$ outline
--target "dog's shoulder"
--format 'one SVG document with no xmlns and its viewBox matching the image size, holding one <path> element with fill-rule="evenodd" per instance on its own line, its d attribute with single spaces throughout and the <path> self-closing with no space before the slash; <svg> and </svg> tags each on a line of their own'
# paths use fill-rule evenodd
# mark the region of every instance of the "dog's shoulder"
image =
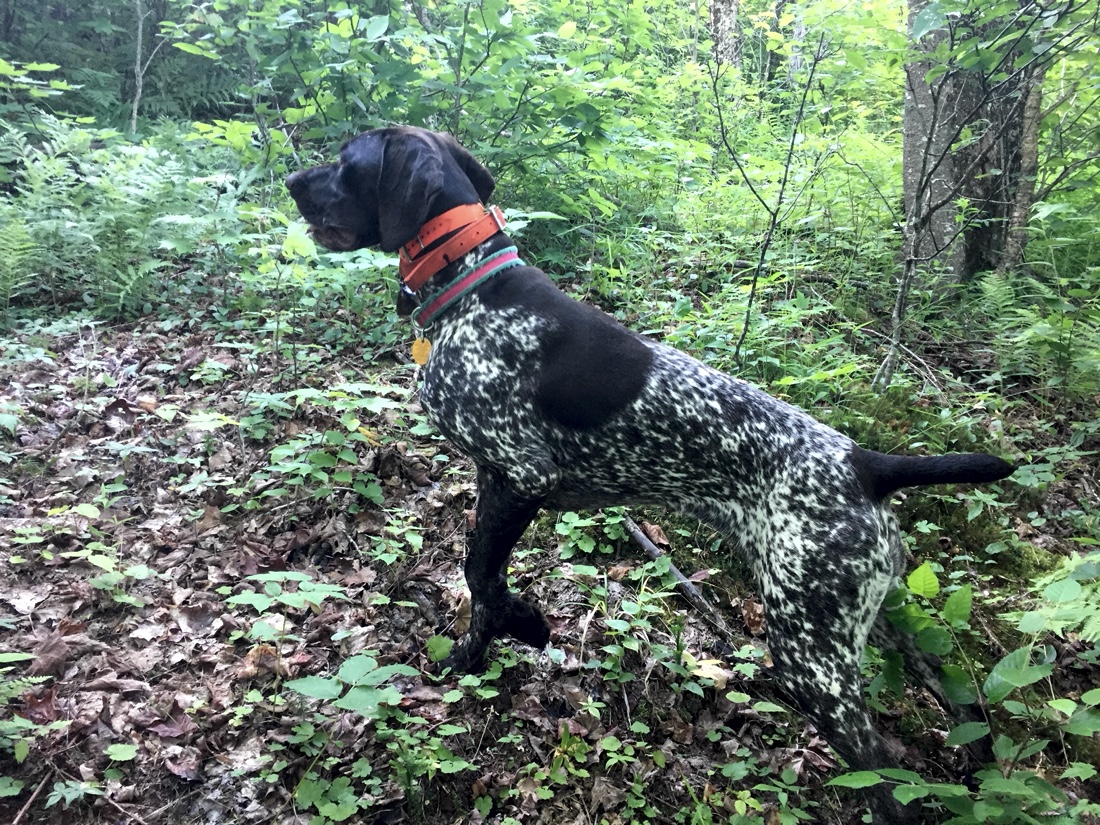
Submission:
<svg viewBox="0 0 1100 825">
<path fill-rule="evenodd" d="M 534 267 L 517 267 L 492 280 L 478 295 L 484 309 L 531 316 L 540 319 L 540 356 L 534 399 L 548 419 L 567 427 L 585 430 L 597 428 L 636 399 L 645 385 L 654 357 L 651 343 L 623 326 L 604 312 L 575 300 L 564 293 L 540 270 Z"/>
</svg>

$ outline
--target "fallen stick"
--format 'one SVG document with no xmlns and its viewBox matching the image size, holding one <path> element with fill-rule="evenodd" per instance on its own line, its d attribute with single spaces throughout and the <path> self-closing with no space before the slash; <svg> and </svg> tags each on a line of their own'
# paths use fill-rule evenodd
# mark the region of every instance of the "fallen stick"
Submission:
<svg viewBox="0 0 1100 825">
<path fill-rule="evenodd" d="M 670 571 L 676 579 L 676 589 L 702 616 L 713 628 L 723 634 L 727 642 L 732 636 L 731 630 L 717 610 L 702 594 L 696 586 L 669 560 Z M 624 526 L 630 535 L 645 551 L 651 559 L 656 560 L 665 556 L 662 550 L 655 545 L 629 516 L 624 516 Z"/>
<path fill-rule="evenodd" d="M 19 824 L 39 794 L 56 772 L 56 768 L 52 768 L 46 776 L 40 782 L 30 797 L 18 812 L 10 825 L 19 825 Z"/>
</svg>

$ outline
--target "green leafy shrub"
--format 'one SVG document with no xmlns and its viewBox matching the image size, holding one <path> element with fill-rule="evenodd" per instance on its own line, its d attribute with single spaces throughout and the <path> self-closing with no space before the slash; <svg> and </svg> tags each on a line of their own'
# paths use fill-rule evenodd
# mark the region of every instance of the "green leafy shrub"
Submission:
<svg viewBox="0 0 1100 825">
<path fill-rule="evenodd" d="M 225 217 L 219 206 L 219 181 L 202 175 L 203 168 L 177 144 L 158 148 L 155 140 L 142 144 L 129 143 L 117 132 L 46 118 L 41 125 L 43 139 L 34 142 L 10 126 L 0 132 L 2 151 L 16 166 L 10 197 L 0 197 L 0 230 L 8 248 L 24 250 L 0 271 L 0 299 L 7 304 L 86 304 L 104 315 L 117 316 L 150 311 L 181 257 L 191 254 L 212 234 L 217 220 Z"/>
</svg>

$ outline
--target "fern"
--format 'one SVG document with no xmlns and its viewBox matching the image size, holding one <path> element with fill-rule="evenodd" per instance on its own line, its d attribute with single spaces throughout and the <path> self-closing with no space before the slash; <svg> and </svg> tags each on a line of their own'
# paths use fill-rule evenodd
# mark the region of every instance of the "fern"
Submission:
<svg viewBox="0 0 1100 825">
<path fill-rule="evenodd" d="M 983 303 L 983 308 L 993 319 L 998 320 L 1006 318 L 1016 307 L 1016 294 L 1009 280 L 1003 273 L 995 272 L 988 272 L 982 278 L 979 284 Z"/>
<path fill-rule="evenodd" d="M 36 259 L 37 245 L 31 237 L 22 218 L 14 214 L 12 210 L 5 209 L 0 214 L 0 308 L 3 312 L 2 325 L 8 327 L 7 315 L 12 297 L 24 289 L 32 280 L 32 262 Z"/>
<path fill-rule="evenodd" d="M 0 707 L 6 707 L 12 699 L 18 698 L 32 688 L 49 680 L 49 676 L 21 676 L 12 679 L 0 678 Z"/>
</svg>

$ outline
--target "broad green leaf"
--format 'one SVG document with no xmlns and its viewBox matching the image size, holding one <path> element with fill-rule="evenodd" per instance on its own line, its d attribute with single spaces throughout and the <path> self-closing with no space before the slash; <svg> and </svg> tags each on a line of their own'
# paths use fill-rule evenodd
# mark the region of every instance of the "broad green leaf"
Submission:
<svg viewBox="0 0 1100 825">
<path fill-rule="evenodd" d="M 334 678 L 325 678 L 312 675 L 286 682 L 285 686 L 290 689 L 305 696 L 316 699 L 330 701 L 339 697 L 342 693 L 344 688 L 340 681 Z"/>
<path fill-rule="evenodd" d="M 397 675 L 414 676 L 419 675 L 419 671 L 406 665 L 398 664 L 393 664 L 380 667 L 373 671 L 364 675 L 358 684 L 369 685 L 377 685 Z"/>
<path fill-rule="evenodd" d="M 990 730 L 989 725 L 984 722 L 967 722 L 959 725 L 950 731 L 945 743 L 950 746 L 960 746 L 965 745 L 982 738 L 988 734 Z"/>
<path fill-rule="evenodd" d="M 1000 702 L 1016 687 L 1026 686 L 1049 676 L 1053 668 L 1052 664 L 1030 665 L 1031 648 L 1021 648 L 1005 656 L 993 669 L 983 685 L 983 691 L 989 700 L 994 703 Z"/>
<path fill-rule="evenodd" d="M 567 21 L 560 26 L 557 31 L 557 36 L 560 38 L 567 39 L 572 37 L 577 32 L 577 25 L 575 21 Z"/>
<path fill-rule="evenodd" d="M 886 768 L 876 771 L 885 778 L 910 783 L 922 783 L 924 779 L 917 773 L 910 770 L 895 768 Z"/>
<path fill-rule="evenodd" d="M 208 48 L 204 48 L 188 42 L 173 42 L 172 46 L 184 52 L 195 55 L 202 56 L 212 59 L 216 59 L 219 55 L 213 50 Z"/>
<path fill-rule="evenodd" d="M 970 585 L 965 585 L 949 595 L 944 604 L 943 615 L 945 621 L 954 627 L 960 628 L 968 625 L 970 619 L 972 607 L 972 589 Z"/>
<path fill-rule="evenodd" d="M 937 595 L 940 589 L 938 580 L 929 562 L 926 561 L 908 575 L 906 582 L 908 589 L 916 595 L 926 598 L 931 598 Z"/>
<path fill-rule="evenodd" d="M 386 32 L 389 26 L 389 19 L 388 15 L 379 15 L 371 18 L 368 23 L 365 34 L 366 40 L 372 42 L 381 38 Z"/>
<path fill-rule="evenodd" d="M 916 640 L 917 646 L 922 650 L 939 656 L 943 656 L 950 652 L 953 647 L 953 641 L 950 635 L 943 627 L 933 626 L 919 632 Z"/>
<path fill-rule="evenodd" d="M 920 41 L 926 34 L 943 27 L 946 21 L 946 16 L 937 3 L 933 1 L 923 8 L 914 18 L 911 32 L 911 36 L 914 42 Z"/>
<path fill-rule="evenodd" d="M 137 756 L 138 746 L 131 744 L 118 743 L 110 745 L 106 748 L 105 753 L 111 760 L 119 762 L 124 762 L 133 760 Z"/>
<path fill-rule="evenodd" d="M 440 635 L 436 635 L 427 640 L 426 645 L 428 652 L 429 660 L 433 662 L 439 662 L 448 656 L 453 648 L 454 643 L 453 639 Z"/>
<path fill-rule="evenodd" d="M 1080 595 L 1082 591 L 1082 587 L 1080 583 L 1072 579 L 1065 579 L 1055 582 L 1046 587 L 1043 594 L 1048 601 L 1055 603 L 1062 603 L 1076 600 Z"/>
<path fill-rule="evenodd" d="M 1097 775 L 1097 770 L 1094 766 L 1079 762 L 1073 762 L 1062 774 L 1062 779 L 1076 778 L 1086 782 Z"/>
<path fill-rule="evenodd" d="M 357 685 L 371 672 L 375 671 L 378 667 L 377 660 L 366 654 L 357 654 L 344 661 L 339 668 L 338 675 L 339 679 L 349 685 Z"/>
<path fill-rule="evenodd" d="M 97 519 L 100 515 L 100 511 L 95 505 L 88 503 L 82 503 L 77 505 L 73 508 L 73 512 L 86 518 L 93 519 Z"/>
<path fill-rule="evenodd" d="M 900 785 L 894 788 L 893 793 L 894 798 L 905 805 L 915 800 L 923 798 L 927 796 L 931 793 L 931 788 L 923 785 Z"/>
<path fill-rule="evenodd" d="M 225 601 L 229 606 L 244 605 L 248 605 L 261 612 L 271 607 L 274 603 L 274 599 L 267 595 L 254 592 L 244 592 L 230 597 Z"/>
<path fill-rule="evenodd" d="M 451 759 L 440 761 L 440 771 L 445 774 L 454 774 L 466 770 L 475 768 L 475 766 L 463 759 Z"/>
<path fill-rule="evenodd" d="M 1064 724 L 1063 729 L 1068 733 L 1081 736 L 1090 736 L 1100 730 L 1100 711 L 1093 708 L 1087 708 L 1080 711 L 1073 716 L 1068 722 Z"/>
<path fill-rule="evenodd" d="M 752 705 L 753 710 L 760 712 L 786 713 L 786 709 L 777 704 L 766 701 L 760 701 Z"/>
<path fill-rule="evenodd" d="M 957 704 L 973 704 L 977 699 L 977 690 L 972 677 L 967 671 L 956 665 L 943 665 L 942 670 L 942 676 L 941 681 L 946 697 Z"/>
<path fill-rule="evenodd" d="M 19 417 L 16 415 L 8 413 L 0 413 L 0 427 L 8 430 L 13 435 L 16 433 L 16 429 L 19 422 Z"/>
<path fill-rule="evenodd" d="M 1047 702 L 1048 706 L 1052 707 L 1066 716 L 1071 716 L 1077 709 L 1077 703 L 1069 699 L 1053 699 Z"/>
<path fill-rule="evenodd" d="M 301 222 L 295 222 L 288 225 L 286 238 L 283 244 L 283 256 L 288 259 L 302 258 L 311 259 L 316 257 L 317 253 L 316 244 L 310 236 L 306 225 Z"/>
<path fill-rule="evenodd" d="M 864 788 L 873 786 L 882 783 L 884 780 L 879 774 L 873 771 L 857 771 L 844 774 L 831 780 L 826 784 L 830 786 L 854 788 Z"/>
<path fill-rule="evenodd" d="M 336 707 L 358 713 L 368 719 L 377 718 L 383 705 L 396 705 L 401 701 L 402 695 L 399 691 L 392 687 L 373 688 L 357 686 L 350 689 L 346 695 L 332 703 Z"/>
</svg>

